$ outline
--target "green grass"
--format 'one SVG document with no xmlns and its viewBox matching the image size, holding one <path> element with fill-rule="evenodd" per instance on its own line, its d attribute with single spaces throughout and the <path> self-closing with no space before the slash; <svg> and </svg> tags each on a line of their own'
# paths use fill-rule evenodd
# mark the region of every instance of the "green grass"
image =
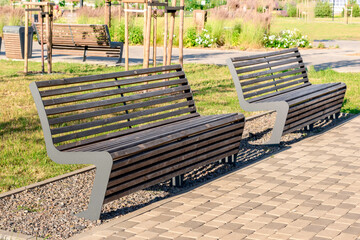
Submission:
<svg viewBox="0 0 360 240">
<path fill-rule="evenodd" d="M 52 162 L 47 156 L 45 146 L 37 112 L 29 88 L 29 83 L 35 81 L 104 73 L 125 70 L 121 67 L 109 67 L 94 65 L 58 63 L 54 64 L 55 74 L 47 75 L 32 75 L 24 76 L 21 72 L 23 68 L 23 62 L 1 60 L 0 87 L 1 108 L 0 113 L 0 169 L 0 193 L 72 171 L 84 166 L 78 165 L 62 165 Z M 238 104 L 237 95 L 227 67 L 223 66 L 192 64 L 186 64 L 184 68 L 192 88 L 198 111 L 204 115 L 228 113 L 241 111 Z M 360 113 L 360 104 L 359 73 L 339 73 L 329 70 L 316 72 L 312 69 L 309 74 L 313 83 L 320 83 L 340 81 L 345 82 L 348 87 L 344 108 L 345 112 Z M 39 71 L 40 63 L 29 62 L 29 71 Z M 248 116 L 257 113 L 244 113 Z"/>
<path fill-rule="evenodd" d="M 277 33 L 282 30 L 287 29 L 292 29 L 296 28 L 300 30 L 303 34 L 308 36 L 312 40 L 360 40 L 360 18 L 354 18 L 353 24 L 344 24 L 343 18 L 335 18 L 335 21 L 333 22 L 328 18 L 323 19 L 317 18 L 312 22 L 306 22 L 305 20 L 296 18 L 283 18 L 279 17 L 273 19 L 271 27 L 271 33 Z"/>
</svg>

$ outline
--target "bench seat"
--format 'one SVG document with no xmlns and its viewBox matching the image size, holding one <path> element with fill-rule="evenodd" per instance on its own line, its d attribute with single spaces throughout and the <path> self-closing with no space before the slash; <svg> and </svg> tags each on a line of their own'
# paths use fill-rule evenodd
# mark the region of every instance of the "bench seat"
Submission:
<svg viewBox="0 0 360 240">
<path fill-rule="evenodd" d="M 185 75 L 180 65 L 169 66 L 74 78 L 35 82 L 29 85 L 38 110 L 43 130 L 48 155 L 53 161 L 63 164 L 94 164 L 96 168 L 96 175 L 88 209 L 77 215 L 91 219 L 99 219 L 102 205 L 133 192 L 182 175 L 197 168 L 222 159 L 236 157 L 239 148 L 245 120 L 243 115 L 239 113 L 204 116 L 197 113 L 191 90 Z"/>
<path fill-rule="evenodd" d="M 239 103 L 242 108 L 247 111 L 277 111 L 275 125 L 270 140 L 266 144 L 279 144 L 282 135 L 288 133 L 301 129 L 329 116 L 336 115 L 340 112 L 345 95 L 346 89 L 346 85 L 342 83 L 311 84 L 308 78 L 306 69 L 300 54 L 297 48 L 294 48 L 285 50 L 256 55 L 232 58 L 227 60 L 228 65 L 238 94 Z"/>
</svg>

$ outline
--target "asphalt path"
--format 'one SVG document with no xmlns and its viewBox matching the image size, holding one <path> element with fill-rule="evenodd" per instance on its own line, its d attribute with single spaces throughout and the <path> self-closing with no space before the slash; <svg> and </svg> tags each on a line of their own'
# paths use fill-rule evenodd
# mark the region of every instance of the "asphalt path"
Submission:
<svg viewBox="0 0 360 240">
<path fill-rule="evenodd" d="M 321 70 L 330 68 L 339 72 L 360 72 L 360 41 L 334 40 L 333 41 L 326 40 L 322 41 L 315 41 L 314 46 L 321 42 L 328 48 L 320 49 L 315 47 L 311 49 L 300 49 L 305 65 L 309 66 L 313 65 L 316 70 Z M 193 63 L 210 64 L 225 65 L 228 58 L 240 56 L 252 55 L 266 52 L 263 50 L 242 51 L 236 50 L 208 49 L 201 48 L 203 49 L 186 48 L 184 51 L 184 63 Z M 129 62 L 131 65 L 142 64 L 143 58 L 143 46 L 131 46 L 129 53 L 130 57 Z M 67 55 L 56 53 L 53 56 L 53 62 L 67 62 L 82 63 L 82 52 L 78 52 L 78 55 Z M 88 56 L 86 63 L 91 64 L 99 64 L 111 66 L 116 65 L 116 60 L 117 59 L 97 56 Z M 39 44 L 34 41 L 33 48 L 33 54 L 30 60 L 40 62 L 41 60 L 41 53 Z M 163 49 L 159 46 L 157 53 L 157 63 L 161 65 Z M 173 51 L 172 63 L 178 62 L 178 50 L 176 47 Z M 0 59 L 6 59 L 5 53 L 6 49 L 3 42 L 1 49 Z M 151 50 L 151 63 L 152 61 L 152 48 Z M 275 50 L 266 50 L 270 52 Z"/>
</svg>

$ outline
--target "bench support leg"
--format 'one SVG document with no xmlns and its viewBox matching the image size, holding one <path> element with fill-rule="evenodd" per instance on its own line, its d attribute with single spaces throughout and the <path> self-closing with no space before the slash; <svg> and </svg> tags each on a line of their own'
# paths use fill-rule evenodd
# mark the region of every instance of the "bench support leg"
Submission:
<svg viewBox="0 0 360 240">
<path fill-rule="evenodd" d="M 86 57 L 88 56 L 86 56 L 88 48 L 89 47 L 85 46 L 84 51 L 83 58 L 83 62 L 87 61 L 86 60 Z"/>
<path fill-rule="evenodd" d="M 100 217 L 101 212 L 104 201 L 104 197 L 106 192 L 107 187 L 109 178 L 111 172 L 112 162 L 108 161 L 103 161 L 101 165 L 97 165 L 96 168 L 96 173 L 88 207 L 85 211 L 76 214 L 77 217 L 82 217 L 86 219 L 93 220 L 98 220 Z"/>
<path fill-rule="evenodd" d="M 182 187 L 183 185 L 184 174 L 181 174 L 181 175 L 174 177 L 171 179 L 171 185 L 174 187 Z"/>
<path fill-rule="evenodd" d="M 270 140 L 266 143 L 270 145 L 278 144 L 280 143 L 283 132 L 287 117 L 289 109 L 289 107 L 287 103 L 285 101 L 283 104 L 276 109 L 276 118 L 275 123 Z"/>
<path fill-rule="evenodd" d="M 123 48 L 123 43 L 121 43 L 119 53 L 119 58 L 117 62 L 116 63 L 118 64 L 122 62 Z"/>
<path fill-rule="evenodd" d="M 222 159 L 221 161 L 220 159 L 220 163 L 229 164 L 233 164 L 233 166 L 236 162 L 237 156 L 237 154 L 233 154 L 235 155 L 232 155 Z"/>
</svg>

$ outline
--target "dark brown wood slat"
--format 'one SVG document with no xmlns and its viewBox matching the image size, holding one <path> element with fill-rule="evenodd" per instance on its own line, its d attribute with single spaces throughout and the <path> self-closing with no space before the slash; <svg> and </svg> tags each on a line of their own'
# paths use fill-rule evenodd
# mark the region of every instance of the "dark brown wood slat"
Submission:
<svg viewBox="0 0 360 240">
<path fill-rule="evenodd" d="M 195 162 L 199 162 L 205 160 L 206 158 L 210 158 L 231 150 L 235 147 L 239 146 L 238 145 L 237 143 L 233 143 L 223 147 L 221 143 L 219 143 L 219 147 L 214 150 L 208 152 L 204 151 L 204 153 L 200 155 L 194 155 L 193 158 L 190 158 L 186 161 L 184 161 L 171 165 L 159 170 L 153 172 L 135 180 L 128 182 L 125 184 L 121 184 L 121 185 L 108 188 L 105 195 L 108 196 L 114 193 L 118 192 L 127 188 L 135 186 L 140 183 L 143 182 L 165 175 L 173 171 L 175 171 L 179 169 L 188 167 L 188 166 L 193 164 Z"/>
<path fill-rule="evenodd" d="M 311 86 L 311 83 L 307 82 L 307 83 L 290 88 L 282 90 L 278 92 L 270 93 L 266 95 L 253 98 L 248 100 L 248 102 L 252 103 L 257 102 L 271 102 L 271 100 L 269 100 L 271 97 L 278 96 L 289 93 L 289 92 L 303 88 L 310 86 Z"/>
<path fill-rule="evenodd" d="M 89 84 L 80 86 L 63 88 L 51 90 L 43 91 L 40 92 L 41 97 L 46 97 L 72 93 L 89 91 L 94 90 L 106 88 L 113 87 L 123 86 L 131 84 L 143 83 L 178 77 L 184 76 L 184 72 L 183 74 L 175 72 L 174 73 L 146 76 L 148 77 L 142 77 L 123 80 L 116 81 L 102 82 L 93 84 Z M 68 102 L 76 101 L 79 99 L 75 96 L 66 97 L 53 99 L 47 101 L 43 101 L 47 104 L 51 103 L 56 104 L 63 103 L 63 101 Z M 135 86 L 131 88 L 126 88 L 122 87 L 121 89 L 124 90 L 129 89 L 127 92 L 145 90 L 140 87 L 146 87 L 147 84 L 143 84 L 139 86 Z M 92 94 L 96 94 L 94 93 L 89 93 L 86 95 Z M 187 78 L 183 78 L 187 82 Z M 83 100 L 80 97 L 79 100 Z M 131 90 L 133 88 L 136 90 Z M 157 83 L 160 84 L 162 83 Z M 115 89 L 118 90 L 120 89 Z"/>
<path fill-rule="evenodd" d="M 206 154 L 207 152 L 212 151 L 223 148 L 240 141 L 242 137 L 238 136 L 228 139 L 222 139 L 222 141 L 214 143 L 204 147 L 198 147 L 196 151 L 192 151 L 188 152 L 184 150 L 183 154 L 173 157 L 164 160 L 160 162 L 158 159 L 154 159 L 154 165 L 143 168 L 137 167 L 135 171 L 130 172 L 125 170 L 119 176 L 109 179 L 108 190 L 117 185 L 117 191 L 121 190 L 130 186 L 136 185 L 145 179 L 147 180 L 149 173 L 155 177 L 162 175 L 167 171 L 172 171 L 175 169 L 181 168 L 193 164 L 187 160 L 198 156 L 202 154 Z M 120 183 L 123 188 L 119 187 Z M 111 194 L 110 190 L 107 194 Z"/>
<path fill-rule="evenodd" d="M 325 118 L 332 115 L 340 112 L 341 108 L 340 106 L 339 108 L 333 111 L 329 112 L 327 112 L 323 115 L 321 115 L 306 122 L 304 122 L 298 125 L 288 129 L 284 130 L 283 134 L 285 134 L 290 133 L 305 127 L 309 125 Z"/>
<path fill-rule="evenodd" d="M 299 64 L 288 65 L 288 66 L 276 68 L 269 70 L 253 73 L 245 75 L 243 75 L 239 76 L 239 79 L 242 80 L 253 78 L 269 74 L 273 74 L 279 72 L 287 70 L 296 69 L 300 69 L 304 68 L 304 64 L 303 63 L 299 63 Z M 305 69 L 302 70 L 305 71 Z"/>
<path fill-rule="evenodd" d="M 190 98 L 192 96 L 191 92 L 186 94 L 178 94 L 158 99 L 150 100 L 137 103 L 130 104 L 109 108 L 103 109 L 96 111 L 81 113 L 74 115 L 67 116 L 49 119 L 49 124 L 52 125 L 63 123 L 90 118 L 91 118 L 104 115 L 116 113 L 133 109 L 146 107 L 158 104 L 166 103 L 177 100 Z"/>
<path fill-rule="evenodd" d="M 163 96 L 161 95 L 172 94 L 179 92 L 182 92 L 190 89 L 189 85 L 183 85 L 185 86 L 170 88 L 163 90 L 154 91 L 140 94 L 132 95 L 124 97 L 112 98 L 113 99 L 102 100 L 94 102 L 84 103 L 73 105 L 48 109 L 46 109 L 46 113 L 48 116 L 63 113 L 72 112 L 80 110 L 89 109 L 98 107 L 102 107 L 110 105 L 115 104 L 132 101 L 134 100 L 141 99 L 148 97 Z"/>
<path fill-rule="evenodd" d="M 186 157 L 183 153 L 188 153 L 195 150 L 200 149 L 208 145 L 210 146 L 214 143 L 220 141 L 228 141 L 228 139 L 237 137 L 237 138 L 241 137 L 242 131 L 243 133 L 243 128 L 238 129 L 234 130 L 233 132 L 228 132 L 223 135 L 221 134 L 217 136 L 213 137 L 210 131 L 204 134 L 200 134 L 207 137 L 200 141 L 193 142 L 187 141 L 189 145 L 185 145 L 184 141 L 179 141 L 166 146 L 172 150 L 164 154 L 164 151 L 158 151 L 158 149 L 149 152 L 148 155 L 152 154 L 150 158 L 144 157 L 145 154 L 141 154 L 141 161 L 138 156 L 139 161 L 134 161 L 134 157 L 132 157 L 126 161 L 122 161 L 122 167 L 117 166 L 113 166 L 113 169 L 110 175 L 110 179 L 113 179 L 122 175 L 125 175 L 133 171 L 136 171 L 142 168 L 149 166 L 153 164 L 157 164 L 166 159 L 172 159 L 183 156 Z M 108 186 L 112 186 L 118 184 L 119 182 L 110 183 L 110 181 Z M 125 178 L 119 181 L 126 181 Z M 131 176 L 132 179 L 136 176 Z M 196 137 L 192 137 L 193 140 Z M 233 125 L 237 127 L 239 126 Z M 229 142 L 226 143 L 229 144 Z"/>
<path fill-rule="evenodd" d="M 272 52 L 261 54 L 259 54 L 248 56 L 239 57 L 231 58 L 232 61 L 235 62 L 247 60 L 251 60 L 259 58 L 275 56 L 292 52 L 298 52 L 298 49 L 296 48 L 289 48 L 284 50 Z"/>
<path fill-rule="evenodd" d="M 208 141 L 208 139 L 214 138 L 218 139 L 217 135 L 225 134 L 227 137 L 232 136 L 236 136 L 236 134 L 242 134 L 243 129 L 244 125 L 244 122 L 235 124 L 227 125 L 218 129 L 203 133 L 184 139 L 181 141 L 174 142 L 160 147 L 155 150 L 153 149 L 146 152 L 131 156 L 127 158 L 114 161 L 112 169 L 115 170 L 133 164 L 133 165 L 141 160 L 140 166 L 144 166 L 142 165 L 147 163 L 142 163 L 143 160 L 152 157 L 157 156 L 156 158 L 160 160 L 165 159 L 164 155 L 165 151 L 170 158 L 178 154 L 178 151 L 187 151 L 191 149 L 195 149 L 194 142 L 204 142 L 204 140 Z M 110 177 L 115 176 L 111 173 Z M 179 149 L 175 151 L 174 149 Z"/>
<path fill-rule="evenodd" d="M 288 125 L 292 123 L 314 114 L 315 113 L 325 110 L 335 105 L 337 105 L 342 104 L 343 100 L 342 99 L 338 100 L 332 101 L 328 103 L 324 103 L 323 105 L 318 106 L 314 108 L 308 109 L 307 111 L 299 112 L 294 116 L 290 117 L 289 115 L 288 117 L 285 124 Z"/>
<path fill-rule="evenodd" d="M 301 103 L 310 99 L 316 97 L 329 93 L 342 89 L 346 89 L 346 85 L 343 83 L 333 83 L 327 88 L 321 91 L 313 93 L 303 97 L 298 98 L 291 100 L 288 101 L 289 105 L 289 106 L 293 106 L 297 104 Z"/>
<path fill-rule="evenodd" d="M 304 83 L 308 80 L 304 78 L 301 79 L 296 81 L 287 82 L 289 83 L 275 85 L 274 87 L 268 88 L 263 89 L 258 91 L 252 92 L 248 94 L 244 94 L 244 99 L 260 95 L 266 93 L 272 92 L 273 91 L 278 90 L 291 86 L 298 84 Z"/>
<path fill-rule="evenodd" d="M 294 74 L 296 74 L 301 73 L 306 74 L 306 70 L 304 69 L 296 69 L 294 70 L 285 72 L 285 73 L 276 74 L 263 77 L 250 80 L 242 82 L 240 82 L 242 86 L 243 87 L 257 83 L 263 82 L 269 80 L 275 79 L 287 76 Z"/>
<path fill-rule="evenodd" d="M 101 142 L 87 146 L 77 148 L 77 151 L 88 151 L 99 150 L 103 151 L 112 152 L 119 151 L 123 149 L 133 147 L 133 146 L 137 147 L 141 144 L 143 144 L 150 141 L 157 140 L 162 137 L 171 137 L 172 139 L 171 133 L 175 134 L 185 130 L 192 129 L 191 132 L 194 134 L 198 132 L 196 128 L 202 129 L 206 123 L 212 123 L 217 121 L 221 121 L 221 124 L 224 124 L 223 119 L 231 117 L 228 113 L 227 115 L 222 115 L 204 116 L 200 116 L 196 118 L 192 118 L 185 121 L 180 121 L 176 123 L 165 126 L 161 128 L 153 129 L 140 132 L 132 135 L 126 136 L 119 138 L 108 140 L 106 146 Z M 160 144 L 165 144 L 163 140 L 159 140 Z M 180 139 L 183 133 L 180 133 Z M 212 124 L 211 126 L 217 126 Z M 125 158 L 125 155 L 121 156 Z"/>
<path fill-rule="evenodd" d="M 160 121 L 158 122 L 150 123 L 146 125 L 139 126 L 117 132 L 114 132 L 91 138 L 82 140 L 75 142 L 62 145 L 57 147 L 58 150 L 63 151 L 78 151 L 77 147 L 78 148 L 81 147 L 85 147 L 91 144 L 93 144 L 109 140 L 136 133 L 143 131 L 150 130 L 156 128 L 160 126 L 164 126 L 172 124 L 200 116 L 198 113 L 190 113 L 190 114 L 177 117 Z"/>
<path fill-rule="evenodd" d="M 309 101 L 304 102 L 300 104 L 294 105 L 290 107 L 289 112 L 290 113 L 294 112 L 312 105 L 320 101 L 332 99 L 330 98 L 337 98 L 340 96 L 344 96 L 346 89 L 342 89 L 339 91 L 330 93 L 330 94 L 325 95 L 318 98 L 313 99 Z"/>
<path fill-rule="evenodd" d="M 189 106 L 194 104 L 194 101 L 186 101 L 188 102 L 183 102 L 164 106 L 135 112 L 120 115 L 115 117 L 107 118 L 79 124 L 51 129 L 51 133 L 54 135 L 56 134 L 65 133 L 73 131 L 82 130 L 90 128 L 104 125 L 122 121 L 123 120 L 131 119 L 140 117 L 148 115 L 175 109 Z M 131 120 L 127 122 L 132 122 Z"/>
<path fill-rule="evenodd" d="M 194 134 L 198 134 L 204 131 L 214 128 L 219 127 L 230 124 L 235 121 L 241 120 L 237 117 L 233 116 L 233 117 L 226 118 L 222 120 L 215 120 L 211 122 L 209 120 L 204 124 L 199 124 L 198 126 L 190 128 L 185 130 L 181 129 L 181 131 L 177 130 L 170 130 L 165 134 L 150 142 L 148 142 L 148 139 L 144 139 L 140 142 L 136 141 L 129 144 L 131 145 L 124 144 L 123 146 L 110 149 L 106 150 L 110 153 L 114 160 L 120 157 L 129 156 L 127 155 L 133 154 L 142 150 L 142 147 L 149 148 L 158 146 L 175 140 L 180 139 L 186 136 L 190 136 Z M 142 144 L 140 148 L 138 144 Z"/>
<path fill-rule="evenodd" d="M 120 78 L 132 76 L 136 76 L 140 75 L 156 73 L 166 71 L 177 70 L 182 69 L 180 65 L 170 65 L 166 66 L 156 67 L 150 68 L 133 70 L 120 72 L 103 74 L 99 75 L 94 75 L 79 77 L 62 79 L 54 80 L 42 81 L 36 82 L 37 87 L 39 88 L 57 86 L 70 84 L 74 84 L 88 82 L 103 80 L 114 78 Z"/>
<path fill-rule="evenodd" d="M 270 86 L 278 85 L 278 84 L 290 81 L 295 80 L 299 78 L 306 78 L 306 81 L 308 81 L 307 76 L 307 74 L 300 74 L 302 75 L 297 75 L 290 77 L 273 81 L 268 82 L 261 84 L 257 84 L 257 85 L 246 88 L 243 88 L 243 91 L 244 93 L 258 89 Z"/>
<path fill-rule="evenodd" d="M 235 68 L 243 67 L 253 65 L 269 62 L 281 60 L 300 56 L 300 53 L 296 52 L 297 53 L 292 53 L 284 55 L 282 55 L 274 57 L 265 57 L 254 60 L 245 61 L 235 62 L 233 64 Z"/>
<path fill-rule="evenodd" d="M 53 138 L 53 141 L 55 144 L 75 139 L 89 136 L 93 135 L 107 132 L 139 124 L 142 124 L 158 120 L 169 117 L 171 117 L 183 114 L 189 113 L 195 110 L 195 109 L 196 108 L 192 107 L 190 108 L 182 109 L 180 110 L 154 116 L 131 121 L 132 122 L 126 122 L 119 124 L 117 124 L 100 128 L 75 133 Z"/>
<path fill-rule="evenodd" d="M 285 61 L 281 61 L 270 63 L 264 64 L 251 67 L 238 69 L 236 70 L 237 74 L 248 72 L 250 72 L 263 69 L 269 68 L 277 66 L 285 65 L 291 63 L 298 62 L 298 63 L 302 61 L 302 59 L 300 56 L 299 58 L 289 59 L 283 60 Z"/>
<path fill-rule="evenodd" d="M 325 117 L 325 115 L 330 112 L 334 111 L 338 109 L 341 109 L 342 103 L 337 105 L 336 105 L 326 109 L 318 112 L 306 118 L 303 118 L 297 121 L 287 125 L 285 125 L 284 130 L 284 132 L 289 129 L 294 128 L 298 125 L 309 121 L 318 117 L 326 118 Z"/>
<path fill-rule="evenodd" d="M 238 152 L 238 148 L 236 147 L 230 151 L 223 153 L 192 165 L 186 168 L 181 169 L 160 177 L 133 187 L 117 193 L 105 197 L 104 202 L 105 203 L 107 203 L 136 191 L 142 189 L 152 186 L 156 184 L 170 179 L 175 176 L 177 176 L 190 171 L 197 168 L 208 164 L 232 155 L 237 153 Z"/>
<path fill-rule="evenodd" d="M 290 101 L 297 100 L 302 97 L 307 97 L 311 94 L 313 94 L 317 96 L 324 94 L 325 94 L 331 90 L 328 90 L 328 89 L 337 85 L 339 85 L 337 83 L 331 84 L 333 83 L 328 83 L 324 84 L 312 85 L 311 86 L 301 89 L 303 90 L 294 91 L 285 95 L 280 96 L 276 96 L 269 99 L 269 100 L 274 101 L 282 101 L 284 100 L 288 102 L 289 103 Z"/>
</svg>

